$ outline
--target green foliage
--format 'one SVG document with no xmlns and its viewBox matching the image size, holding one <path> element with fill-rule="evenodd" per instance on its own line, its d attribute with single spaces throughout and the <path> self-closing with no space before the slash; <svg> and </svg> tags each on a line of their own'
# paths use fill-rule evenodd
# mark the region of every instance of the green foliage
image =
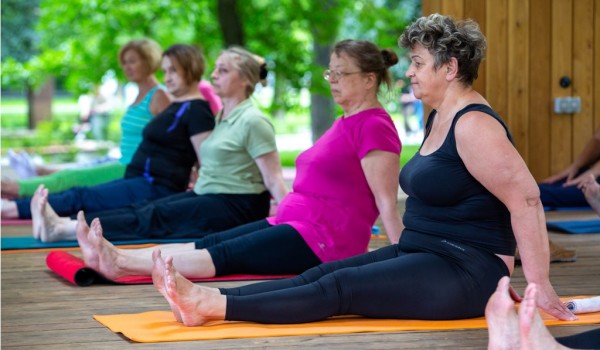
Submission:
<svg viewBox="0 0 600 350">
<path fill-rule="evenodd" d="M 223 46 L 223 35 L 217 19 L 217 0 L 155 0 L 138 2 L 115 0 L 3 0 L 2 5 L 2 87 L 18 88 L 41 85 L 49 75 L 57 76 L 67 89 L 76 95 L 87 92 L 111 69 L 121 82 L 125 82 L 117 57 L 119 48 L 129 40 L 142 37 L 154 38 L 164 49 L 175 43 L 188 43 L 202 46 L 207 60 L 207 78 L 216 59 Z M 406 23 L 420 13 L 420 0 L 238 0 L 237 5 L 241 15 L 246 48 L 266 58 L 270 72 L 269 83 L 274 89 L 274 99 L 260 105 L 273 115 L 278 132 L 291 133 L 306 129 L 310 121 L 306 107 L 300 106 L 300 94 L 303 90 L 329 97 L 329 86 L 322 78 L 323 60 L 315 61 L 315 48 L 326 48 L 338 40 L 348 38 L 372 40 L 380 46 L 394 48 L 401 55 L 396 42 Z M 38 140 L 52 140 L 56 137 L 73 140 L 68 131 L 76 119 L 73 115 L 68 123 L 55 112 L 51 124 L 57 131 L 44 130 L 49 136 L 42 136 Z M 110 137 L 118 140 L 118 118 L 113 118 L 109 130 Z M 14 127 L 16 123 L 6 119 L 3 111 L 2 127 Z M 395 67 L 395 78 L 402 77 L 402 64 Z M 23 57 L 17 57 L 16 52 L 23 53 Z M 337 107 L 336 116 L 342 112 Z"/>
<path fill-rule="evenodd" d="M 12 84 L 18 80 L 30 80 L 36 84 L 48 74 L 65 77 L 65 86 L 74 93 L 87 92 L 109 69 L 115 71 L 119 80 L 124 81 L 117 59 L 118 50 L 128 40 L 141 37 L 152 37 L 165 48 L 176 42 L 192 43 L 203 47 L 210 68 L 223 46 L 223 40 L 216 13 L 216 1 L 157 0 L 142 2 L 124 2 L 120 0 L 43 0 L 39 5 L 39 22 L 35 34 L 39 36 L 38 55 L 34 61 L 20 67 L 10 64 L 3 67 L 3 84 Z M 395 47 L 398 35 L 420 4 L 417 0 L 250 0 L 238 2 L 248 49 L 264 56 L 282 88 L 276 108 L 290 109 L 292 102 L 286 95 L 297 94 L 300 88 L 309 87 L 313 76 L 320 78 L 322 67 L 311 67 L 313 43 L 330 44 L 340 38 L 360 38 L 372 40 L 382 46 Z M 14 11 L 6 15 L 9 19 L 14 17 L 17 24 L 29 20 L 15 9 L 26 5 L 35 9 L 36 1 L 7 0 L 3 4 L 3 28 L 9 25 L 4 12 Z M 326 86 L 319 81 L 317 88 Z"/>
<path fill-rule="evenodd" d="M 2 61 L 9 57 L 18 62 L 22 62 L 26 61 L 36 53 L 36 43 L 38 38 L 38 34 L 35 29 L 38 18 L 37 9 L 39 5 L 39 0 L 3 0 L 1 8 L 1 42 L 2 50 L 1 55 Z"/>
<path fill-rule="evenodd" d="M 303 150 L 283 150 L 279 152 L 281 160 L 282 167 L 295 167 L 295 161 L 298 156 Z M 403 145 L 402 148 L 400 160 L 400 166 L 403 167 L 418 151 L 419 145 Z"/>
<path fill-rule="evenodd" d="M 214 20 L 213 2 L 206 0 L 189 1 L 179 0 L 170 0 L 139 2 L 125 2 L 118 0 L 104 0 L 100 1 L 86 0 L 44 0 L 40 7 L 41 14 L 38 29 L 41 34 L 40 49 L 44 51 L 64 52 L 64 58 L 58 68 L 67 78 L 65 83 L 67 88 L 76 93 L 86 92 L 109 70 L 114 70 L 122 82 L 125 78 L 119 68 L 117 55 L 120 47 L 131 39 L 142 37 L 151 37 L 165 48 L 177 42 L 182 42 L 199 45 L 210 52 L 220 49 L 219 25 Z"/>
<path fill-rule="evenodd" d="M 402 168 L 418 151 L 420 145 L 403 145 L 401 151 L 400 164 Z"/>
</svg>

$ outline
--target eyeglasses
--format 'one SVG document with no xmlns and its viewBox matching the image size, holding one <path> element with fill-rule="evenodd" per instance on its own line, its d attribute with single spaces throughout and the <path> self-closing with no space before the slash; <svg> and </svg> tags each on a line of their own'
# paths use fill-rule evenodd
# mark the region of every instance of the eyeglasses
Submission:
<svg viewBox="0 0 600 350">
<path fill-rule="evenodd" d="M 362 73 L 361 71 L 353 72 L 347 72 L 335 71 L 328 69 L 324 71 L 323 75 L 324 79 L 329 81 L 331 80 L 335 81 L 339 81 L 342 77 L 354 74 Z"/>
</svg>

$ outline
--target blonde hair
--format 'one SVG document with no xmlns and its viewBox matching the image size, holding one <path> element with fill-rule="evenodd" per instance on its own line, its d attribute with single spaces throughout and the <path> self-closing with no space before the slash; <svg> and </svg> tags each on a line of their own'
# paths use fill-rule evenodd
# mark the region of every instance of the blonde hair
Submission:
<svg viewBox="0 0 600 350">
<path fill-rule="evenodd" d="M 232 65 L 240 74 L 244 78 L 249 82 L 248 86 L 246 88 L 246 96 L 249 97 L 254 91 L 256 85 L 260 82 L 262 86 L 266 86 L 266 82 L 267 70 L 264 58 L 251 53 L 248 51 L 240 47 L 231 47 L 222 51 L 221 55 L 227 58 Z"/>
<path fill-rule="evenodd" d="M 124 61 L 124 57 L 126 52 L 130 50 L 134 50 L 141 58 L 145 63 L 150 71 L 150 73 L 155 73 L 159 68 L 161 64 L 161 49 L 160 45 L 153 40 L 146 38 L 141 39 L 132 40 L 125 44 L 119 51 L 118 56 L 120 64 L 122 65 Z"/>
</svg>

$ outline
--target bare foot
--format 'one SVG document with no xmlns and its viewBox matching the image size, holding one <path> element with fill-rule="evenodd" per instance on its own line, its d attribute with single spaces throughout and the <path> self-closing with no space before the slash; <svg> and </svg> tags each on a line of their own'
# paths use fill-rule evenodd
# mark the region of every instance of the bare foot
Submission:
<svg viewBox="0 0 600 350">
<path fill-rule="evenodd" d="M 76 237 L 81 250 L 82 251 L 83 259 L 86 265 L 87 266 L 97 271 L 99 267 L 99 256 L 95 246 L 89 239 L 88 234 L 89 236 L 90 228 L 85 219 L 83 211 L 79 211 L 77 216 Z"/>
<path fill-rule="evenodd" d="M 43 200 L 44 194 L 47 196 L 47 190 L 45 190 L 44 185 L 39 185 L 30 201 L 30 206 L 32 218 L 33 234 L 34 239 L 40 239 L 41 234 L 43 229 L 45 231 L 45 220 L 43 215 L 45 208 L 45 201 Z"/>
<path fill-rule="evenodd" d="M 178 322 L 183 322 L 178 306 L 172 301 L 166 291 L 165 280 L 164 276 L 166 272 L 165 262 L 162 257 L 160 249 L 156 248 L 153 252 L 152 256 L 153 260 L 153 264 L 152 275 L 153 284 L 159 292 L 167 301 L 175 317 Z"/>
<path fill-rule="evenodd" d="M 568 349 L 557 342 L 545 326 L 537 310 L 536 302 L 537 288 L 535 284 L 529 284 L 526 289 L 524 297 L 519 308 L 519 317 L 521 350 L 541 350 L 539 349 L 549 350 Z"/>
<path fill-rule="evenodd" d="M 506 350 L 519 349 L 520 341 L 519 324 L 519 320 L 515 310 L 515 305 L 509 293 L 509 277 L 505 276 L 500 279 L 497 288 L 490 298 L 486 306 L 485 315 L 488 326 L 489 341 L 488 342 L 488 350 Z"/>
<path fill-rule="evenodd" d="M 581 185 L 580 187 L 584 194 L 587 201 L 597 214 L 600 215 L 600 186 L 597 182 L 594 175 L 590 174 Z"/>
<path fill-rule="evenodd" d="M 186 326 L 195 326 L 202 325 L 211 320 L 223 320 L 225 315 L 226 303 L 226 297 L 216 293 L 209 288 L 195 285 L 181 275 L 174 269 L 172 257 L 167 257 L 165 261 L 165 271 L 163 275 L 167 297 L 176 307 L 179 311 L 181 317 L 181 321 Z"/>
<path fill-rule="evenodd" d="M 2 198 L 0 203 L 1 217 L 3 219 L 17 219 L 19 218 L 19 214 L 17 206 L 15 201 L 13 201 Z"/>
<path fill-rule="evenodd" d="M 48 203 L 48 190 L 42 185 L 40 185 L 31 200 L 30 209 L 31 209 L 33 228 L 33 234 L 34 238 L 39 239 L 44 242 L 52 242 L 64 240 L 76 240 L 76 223 L 68 218 L 60 218 Z"/>
<path fill-rule="evenodd" d="M 87 237 L 87 242 L 91 248 L 89 251 L 94 251 L 89 255 L 90 263 L 93 264 L 97 258 L 97 263 L 96 267 L 90 266 L 107 278 L 113 280 L 114 280 L 120 277 L 131 275 L 131 274 L 121 267 L 127 266 L 127 259 L 121 254 L 119 254 L 119 249 L 103 237 L 101 224 L 99 219 L 95 218 L 91 223 Z M 93 257 L 94 253 L 97 257 Z"/>
</svg>

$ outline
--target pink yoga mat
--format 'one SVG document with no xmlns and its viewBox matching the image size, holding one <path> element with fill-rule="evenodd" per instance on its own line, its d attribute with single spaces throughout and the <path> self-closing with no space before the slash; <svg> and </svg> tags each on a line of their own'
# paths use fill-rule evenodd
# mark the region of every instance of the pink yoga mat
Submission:
<svg viewBox="0 0 600 350">
<path fill-rule="evenodd" d="M 2 219 L 0 222 L 2 226 L 17 226 L 28 225 L 32 225 L 32 220 L 24 219 Z"/>
<path fill-rule="evenodd" d="M 130 276 L 119 278 L 115 280 L 109 280 L 96 271 L 86 266 L 83 260 L 65 251 L 53 251 L 48 254 L 46 260 L 47 266 L 53 271 L 75 285 L 82 286 L 88 286 L 95 283 L 109 283 L 129 285 L 132 284 L 151 284 L 152 280 L 151 276 Z M 204 278 L 190 279 L 194 282 L 231 281 L 260 280 L 286 278 L 294 275 L 251 275 L 237 274 L 210 278 Z"/>
</svg>

